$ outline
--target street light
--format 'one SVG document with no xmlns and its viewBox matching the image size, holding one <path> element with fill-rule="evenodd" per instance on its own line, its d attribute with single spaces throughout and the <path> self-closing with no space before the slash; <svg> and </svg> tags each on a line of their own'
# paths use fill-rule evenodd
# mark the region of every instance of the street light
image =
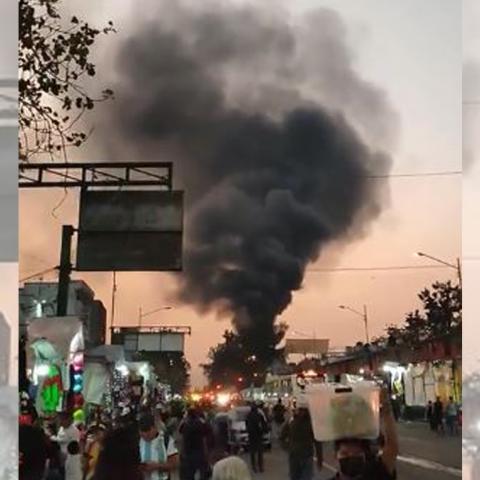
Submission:
<svg viewBox="0 0 480 480">
<path fill-rule="evenodd" d="M 368 319 L 367 312 L 367 307 L 365 304 L 363 308 L 363 313 L 356 310 L 348 306 L 343 305 L 339 305 L 339 309 L 347 310 L 361 317 L 362 317 L 364 324 L 365 327 L 366 343 L 369 344 Z"/>
<path fill-rule="evenodd" d="M 447 266 L 456 270 L 458 277 L 459 282 L 459 286 L 462 287 L 462 275 L 460 258 L 457 257 L 455 265 L 454 263 L 452 263 L 448 262 L 423 252 L 418 252 L 415 254 L 419 257 L 424 257 L 434 261 L 440 264 Z"/>
<path fill-rule="evenodd" d="M 142 320 L 144 318 L 160 311 L 169 310 L 173 309 L 173 307 L 169 306 L 164 306 L 145 313 L 142 312 L 142 307 L 139 308 L 139 326 L 141 326 Z"/>
</svg>

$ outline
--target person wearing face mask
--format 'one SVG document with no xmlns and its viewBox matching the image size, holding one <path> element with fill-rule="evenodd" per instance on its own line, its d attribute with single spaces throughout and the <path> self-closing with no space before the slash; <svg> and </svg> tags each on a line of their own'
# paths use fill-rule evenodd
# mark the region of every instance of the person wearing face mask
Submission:
<svg viewBox="0 0 480 480">
<path fill-rule="evenodd" d="M 331 480 L 396 480 L 396 461 L 398 454 L 398 439 L 395 421 L 387 391 L 382 391 L 381 402 L 382 447 L 379 455 L 373 455 L 371 449 L 371 443 L 367 440 L 352 438 L 346 438 L 335 441 L 335 453 L 339 468 L 339 472 Z"/>
</svg>

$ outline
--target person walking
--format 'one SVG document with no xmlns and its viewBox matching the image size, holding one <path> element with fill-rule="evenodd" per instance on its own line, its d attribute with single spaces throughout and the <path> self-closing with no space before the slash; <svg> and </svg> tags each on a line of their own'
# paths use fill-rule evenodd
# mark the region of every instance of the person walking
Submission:
<svg viewBox="0 0 480 480">
<path fill-rule="evenodd" d="M 256 404 L 252 404 L 251 409 L 246 418 L 246 426 L 249 442 L 249 449 L 252 468 L 254 472 L 264 472 L 263 443 L 263 438 L 268 429 L 267 421 L 262 411 L 261 413 Z"/>
<path fill-rule="evenodd" d="M 191 408 L 188 412 L 186 418 L 179 427 L 179 432 L 181 436 L 180 469 L 180 476 L 181 480 L 194 480 L 198 472 L 201 480 L 208 480 L 211 474 L 211 470 L 208 460 L 208 440 L 209 432 L 206 424 L 200 417 L 199 413 L 195 408 Z"/>
<path fill-rule="evenodd" d="M 278 440 L 286 419 L 286 409 L 282 402 L 282 398 L 279 398 L 277 404 L 273 408 L 273 431 L 272 433 L 275 439 Z"/>
<path fill-rule="evenodd" d="M 154 416 L 150 415 L 144 415 L 139 419 L 140 446 L 141 469 L 144 475 L 144 480 L 169 480 L 171 472 L 177 467 L 178 461 L 178 452 L 175 446 L 173 438 L 169 436 L 166 437 L 163 433 L 158 430 Z"/>
<path fill-rule="evenodd" d="M 433 402 L 430 400 L 428 403 L 426 410 L 426 419 L 428 422 L 432 431 L 436 430 L 435 429 L 434 415 Z"/>
<path fill-rule="evenodd" d="M 446 407 L 445 412 L 446 425 L 450 435 L 456 435 L 458 430 L 458 408 L 452 397 L 450 395 L 449 401 Z"/>
<path fill-rule="evenodd" d="M 306 399 L 300 397 L 297 402 L 297 407 L 292 419 L 283 427 L 280 436 L 280 442 L 284 449 L 288 452 L 289 466 L 289 476 L 290 480 L 312 480 L 314 475 L 314 457 L 316 456 L 317 467 L 320 471 L 323 467 L 323 451 L 321 442 L 315 441 L 311 420 Z"/>
<path fill-rule="evenodd" d="M 93 480 L 143 480 L 139 450 L 138 439 L 131 428 L 121 427 L 107 433 L 103 442 L 103 446 L 98 459 Z"/>
<path fill-rule="evenodd" d="M 63 478 L 65 475 L 65 464 L 68 454 L 68 445 L 72 442 L 76 442 L 80 443 L 81 439 L 81 434 L 78 428 L 74 425 L 72 413 L 64 411 L 59 414 L 59 421 L 60 427 L 57 434 L 50 437 L 50 440 L 57 443 L 60 447 L 61 452 L 60 456 L 61 466 L 61 474 Z"/>
<path fill-rule="evenodd" d="M 78 441 L 73 441 L 68 444 L 67 449 L 67 455 L 65 463 L 65 480 L 83 480 L 82 458 L 81 454 L 80 445 Z"/>
<path fill-rule="evenodd" d="M 106 430 L 103 425 L 96 425 L 90 428 L 89 434 L 84 456 L 85 460 L 85 469 L 86 471 L 85 480 L 92 480 L 102 447 L 104 438 L 105 438 Z"/>
<path fill-rule="evenodd" d="M 38 427 L 30 425 L 19 425 L 19 478 L 22 480 L 36 480 L 44 478 L 47 469 L 48 449 L 48 440 L 43 430 Z"/>
<path fill-rule="evenodd" d="M 444 411 L 443 404 L 440 398 L 441 397 L 437 397 L 435 402 L 433 406 L 433 419 L 434 427 L 435 431 L 443 433 L 444 432 L 443 423 Z"/>
</svg>

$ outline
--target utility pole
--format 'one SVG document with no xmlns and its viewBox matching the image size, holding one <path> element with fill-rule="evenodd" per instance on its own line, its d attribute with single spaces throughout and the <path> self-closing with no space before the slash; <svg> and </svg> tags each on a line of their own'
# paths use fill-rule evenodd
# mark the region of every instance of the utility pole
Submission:
<svg viewBox="0 0 480 480">
<path fill-rule="evenodd" d="M 117 287 L 116 278 L 116 273 L 114 270 L 113 275 L 112 295 L 111 316 L 111 326 L 112 330 L 115 325 L 114 323 L 115 319 L 115 304 Z"/>
<path fill-rule="evenodd" d="M 367 307 L 368 306 L 364 305 L 364 316 L 363 314 L 365 327 L 366 341 L 368 345 L 370 343 L 368 325 Z"/>
<path fill-rule="evenodd" d="M 62 317 L 67 315 L 68 307 L 68 300 L 70 280 L 70 276 L 72 271 L 71 256 L 71 245 L 74 232 L 74 227 L 70 225 L 64 225 L 62 228 L 62 238 L 60 259 L 58 288 L 57 299 L 57 316 Z"/>
<path fill-rule="evenodd" d="M 461 261 L 459 257 L 457 257 L 457 271 L 459 283 L 460 288 L 462 288 L 462 268 Z"/>
</svg>

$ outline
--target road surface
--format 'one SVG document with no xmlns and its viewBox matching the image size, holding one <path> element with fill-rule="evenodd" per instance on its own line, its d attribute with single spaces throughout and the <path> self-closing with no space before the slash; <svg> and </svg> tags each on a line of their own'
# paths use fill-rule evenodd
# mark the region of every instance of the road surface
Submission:
<svg viewBox="0 0 480 480">
<path fill-rule="evenodd" d="M 427 424 L 417 423 L 400 423 L 398 427 L 400 442 L 400 456 L 398 462 L 398 480 L 455 480 L 461 478 L 462 459 L 461 442 L 461 437 L 442 437 L 429 431 Z M 272 451 L 265 456 L 266 470 L 265 474 L 255 474 L 254 478 L 260 480 L 288 480 L 288 471 L 286 455 L 280 448 L 274 447 Z M 325 467 L 323 471 L 317 473 L 315 480 L 325 480 L 331 478 L 335 472 L 335 462 L 333 456 L 332 448 L 328 446 L 325 452 Z"/>
</svg>

